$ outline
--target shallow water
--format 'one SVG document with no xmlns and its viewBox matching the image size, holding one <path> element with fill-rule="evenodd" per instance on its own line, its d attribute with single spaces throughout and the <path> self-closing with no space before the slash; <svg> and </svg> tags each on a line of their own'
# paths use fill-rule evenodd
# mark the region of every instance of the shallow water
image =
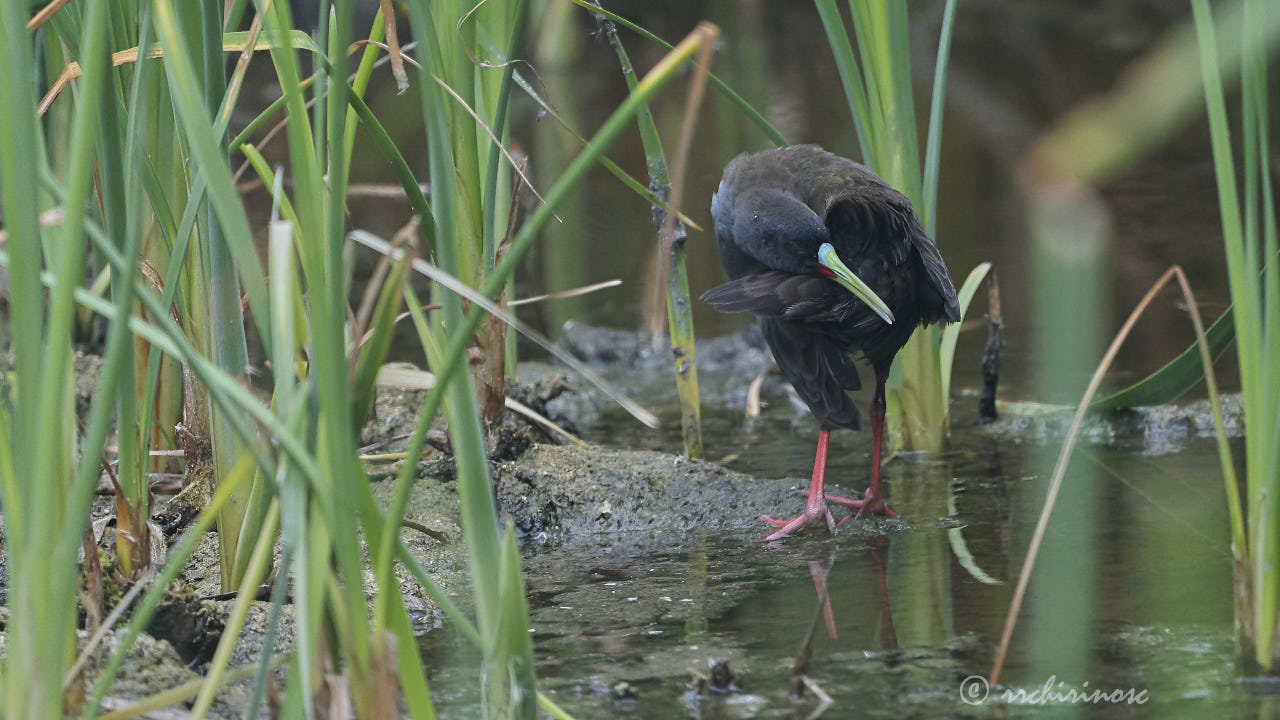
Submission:
<svg viewBox="0 0 1280 720">
<path fill-rule="evenodd" d="M 1035 444 L 997 443 L 982 430 L 958 426 L 953 445 L 966 449 L 931 458 L 901 458 L 885 466 L 891 500 L 904 522 L 851 521 L 833 538 L 824 533 L 763 545 L 764 530 L 727 534 L 601 535 L 565 544 L 527 546 L 524 558 L 541 688 L 577 718 L 805 717 L 819 706 L 813 695 L 788 700 L 790 672 L 805 635 L 817 620 L 808 675 L 835 701 L 826 717 L 954 716 L 1033 713 L 1032 706 L 996 709 L 1003 691 L 1033 693 L 1051 679 L 1055 691 L 1121 690 L 1144 704 L 1034 705 L 1034 715 L 1251 716 L 1274 701 L 1274 685 L 1238 679 L 1223 495 L 1213 443 L 1196 439 L 1178 454 L 1144 455 L 1095 445 L 1081 450 L 1052 520 L 1001 682 L 979 706 L 961 701 L 961 681 L 989 673 L 1019 568 L 1047 488 L 1048 457 Z M 769 476 L 794 476 L 801 485 L 809 469 L 812 428 L 765 415 L 749 433 L 735 432 L 727 411 L 723 422 L 710 422 L 708 447 L 738 447 L 728 466 Z M 447 629 L 424 639 L 439 708 L 446 717 L 478 717 L 473 648 Z M 834 435 L 828 478 L 859 487 L 867 475 L 869 433 Z M 697 696 L 688 689 L 695 670 L 705 675 L 711 659 L 728 661 L 742 692 Z M 826 572 L 836 639 L 818 617 L 814 572 Z M 1081 498 L 1076 486 L 1094 490 Z"/>
</svg>

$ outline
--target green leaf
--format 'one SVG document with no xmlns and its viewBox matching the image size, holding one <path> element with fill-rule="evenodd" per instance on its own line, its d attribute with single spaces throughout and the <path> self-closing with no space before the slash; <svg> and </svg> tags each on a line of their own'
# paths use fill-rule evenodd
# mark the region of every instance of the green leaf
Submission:
<svg viewBox="0 0 1280 720">
<path fill-rule="evenodd" d="M 270 344 L 270 317 L 264 273 L 252 243 L 252 233 L 230 175 L 225 158 L 199 92 L 201 85 L 193 68 L 192 57 L 182 41 L 172 2 L 159 2 L 153 19 L 157 32 L 166 51 L 165 68 L 178 117 L 199 172 L 208 181 L 209 200 L 220 224 L 248 295 L 259 330 L 265 343 Z"/>
<path fill-rule="evenodd" d="M 508 717 L 533 719 L 536 715 L 537 697 L 535 682 L 533 647 L 529 630 L 529 617 L 521 570 L 519 552 L 516 545 L 512 523 L 508 518 L 501 551 L 501 567 L 499 581 L 500 607 L 502 614 L 500 625 L 502 630 L 498 640 L 504 652 L 498 654 L 505 660 L 506 668 L 495 668 L 503 672 L 510 679 Z"/>
<path fill-rule="evenodd" d="M 939 177 L 940 155 L 946 81 L 954 18 L 957 0 L 947 0 L 940 33 L 930 108 L 930 116 L 928 128 L 921 203 L 921 220 L 932 237 L 935 231 L 937 213 L 936 202 Z"/>
<path fill-rule="evenodd" d="M 960 329 L 970 304 L 980 284 L 986 277 L 992 266 L 990 262 L 984 262 L 974 268 L 964 282 L 958 294 L 958 299 L 961 318 L 959 322 L 949 324 L 942 331 L 940 349 L 940 366 L 942 385 L 942 398 L 950 398 L 950 388 L 955 349 Z"/>
<path fill-rule="evenodd" d="M 353 426 L 357 428 L 363 427 L 373 405 L 375 394 L 375 383 L 379 369 L 385 360 L 390 344 L 396 316 L 401 306 L 402 290 L 410 265 L 408 253 L 401 252 L 395 260 L 391 271 L 382 287 L 370 324 L 368 341 L 355 351 L 358 355 L 351 402 Z"/>
<path fill-rule="evenodd" d="M 871 166 L 876 164 L 875 145 L 869 133 L 877 126 L 871 115 L 867 92 L 842 18 L 833 0 L 817 0 L 816 5 L 826 33 L 828 42 L 837 66 L 854 123 L 863 163 Z"/>
<path fill-rule="evenodd" d="M 1189 347 L 1160 369 L 1128 387 L 1095 401 L 1091 406 L 1095 409 L 1108 409 L 1166 404 L 1174 401 L 1204 379 L 1204 367 L 1197 345 L 1194 341 Z M 1216 361 L 1232 342 L 1234 335 L 1232 309 L 1228 308 L 1206 331 L 1211 357 Z"/>
</svg>

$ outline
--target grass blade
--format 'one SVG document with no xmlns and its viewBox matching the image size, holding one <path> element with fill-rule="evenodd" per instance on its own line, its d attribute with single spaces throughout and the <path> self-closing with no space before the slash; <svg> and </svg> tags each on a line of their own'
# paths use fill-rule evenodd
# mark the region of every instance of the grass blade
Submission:
<svg viewBox="0 0 1280 720">
<path fill-rule="evenodd" d="M 672 214 L 655 207 L 653 215 L 658 230 L 661 250 L 659 258 L 666 281 L 666 298 L 667 320 L 682 418 L 681 426 L 685 452 L 688 457 L 697 459 L 703 456 L 692 307 L 685 262 L 687 231 Z M 703 46 L 696 67 L 700 68 L 689 85 L 689 96 L 676 159 L 676 181 L 673 185 L 657 128 L 648 105 L 643 105 L 636 115 L 650 175 L 650 186 L 659 197 L 669 198 L 672 206 L 679 207 L 683 183 L 683 167 L 688 155 L 693 123 L 701 100 L 712 49 L 708 44 Z M 605 31 L 619 60 L 623 76 L 630 90 L 637 86 L 634 69 L 612 23 L 605 23 Z"/>
<path fill-rule="evenodd" d="M 981 283 L 987 276 L 992 266 L 988 261 L 974 267 L 959 290 L 958 298 L 961 320 L 946 326 L 942 331 L 939 355 L 941 368 L 942 396 L 950 399 L 950 385 L 956 344 L 958 340 L 960 329 L 970 304 Z"/>
<path fill-rule="evenodd" d="M 947 0 L 944 12 L 939 38 L 930 106 L 929 126 L 927 132 L 926 151 L 923 175 L 923 185 L 921 211 L 921 221 L 931 236 L 935 234 L 936 224 L 937 194 L 940 172 L 940 156 L 945 100 L 946 81 L 955 11 L 959 0 Z M 950 374 L 944 369 L 944 379 Z"/>
<path fill-rule="evenodd" d="M 788 143 L 783 135 L 752 105 L 735 92 L 714 73 L 708 73 L 708 80 L 711 86 L 719 92 L 734 105 L 764 133 L 769 140 L 779 147 L 786 146 Z M 597 15 L 624 26 L 651 41 L 669 50 L 674 50 L 675 46 L 628 19 L 592 3 L 591 0 L 568 0 L 571 2 Z"/>
<path fill-rule="evenodd" d="M 638 404 L 602 378 L 584 363 L 508 311 L 503 309 L 489 300 L 481 293 L 423 259 L 417 257 L 411 261 L 413 269 L 478 307 L 493 317 L 509 325 L 576 372 L 611 398 L 636 419 L 652 428 L 659 424 L 655 415 Z M 387 242 L 366 232 L 358 230 L 350 234 L 351 239 L 384 255 L 393 250 Z M 443 383 L 442 375 L 438 374 L 437 381 Z"/>
<path fill-rule="evenodd" d="M 1167 404 L 1175 401 L 1202 381 L 1205 376 L 1205 369 L 1198 342 L 1194 343 L 1168 363 L 1150 375 L 1123 389 L 1094 401 L 1092 407 L 1096 409 L 1109 409 Z M 1234 337 L 1232 311 L 1229 307 L 1207 328 L 1206 337 L 1211 361 L 1216 361 L 1230 345 Z"/>
<path fill-rule="evenodd" d="M 1189 305 L 1196 308 L 1195 299 L 1180 267 L 1172 266 L 1156 281 L 1136 306 L 1117 333 L 1095 370 L 1077 408 L 1051 476 L 1049 489 L 1026 555 L 1006 618 L 1005 625 L 988 680 L 993 685 L 998 683 L 1027 586 L 1051 515 L 1086 414 L 1093 397 L 1121 347 L 1139 318 L 1168 281 L 1176 277 Z M 1211 365 L 1207 360 L 1209 349 L 1197 309 L 1192 316 L 1197 334 L 1197 343 L 1206 362 L 1206 382 L 1210 385 L 1215 421 L 1219 429 L 1218 433 L 1220 450 L 1226 453 L 1223 457 L 1223 471 L 1232 505 L 1233 543 L 1245 541 L 1238 497 L 1233 489 L 1235 480 L 1229 453 L 1225 446 L 1225 434 L 1221 429 L 1221 417 Z"/>
</svg>

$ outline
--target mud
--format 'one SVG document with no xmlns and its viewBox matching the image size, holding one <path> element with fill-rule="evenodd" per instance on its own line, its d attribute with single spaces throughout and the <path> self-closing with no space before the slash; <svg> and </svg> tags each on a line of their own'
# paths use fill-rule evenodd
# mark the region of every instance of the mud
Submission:
<svg viewBox="0 0 1280 720">
<path fill-rule="evenodd" d="M 155 612 L 147 628 L 148 633 L 155 637 L 168 641 L 178 653 L 186 665 L 194 667 L 205 664 L 212 658 L 224 628 L 224 614 L 212 603 L 205 601 L 197 590 L 185 583 L 175 582 L 171 586 Z"/>
<path fill-rule="evenodd" d="M 668 341 L 663 336 L 656 345 L 648 333 L 610 329 L 584 325 L 570 321 L 565 324 L 559 345 L 577 358 L 597 367 L 608 366 L 636 369 L 671 369 L 671 359 Z M 755 325 L 744 332 L 695 341 L 699 372 L 714 375 L 724 374 L 755 375 L 770 365 L 771 358 L 763 337 Z"/>
<path fill-rule="evenodd" d="M 597 328 L 568 322 L 559 345 L 650 409 L 678 408 L 672 360 L 664 337 L 656 347 L 647 333 Z M 753 379 L 770 368 L 772 359 L 759 331 L 754 326 L 745 332 L 714 338 L 697 340 L 696 347 L 700 398 L 705 408 L 724 407 L 738 409 L 744 408 L 747 389 Z M 593 424 L 622 417 L 612 401 L 600 390 L 575 374 L 566 374 L 569 391 L 546 402 L 547 414 L 552 420 L 569 422 L 584 429 Z M 551 375 L 565 374 L 561 366 L 534 361 L 520 364 L 520 379 L 526 382 L 538 382 Z M 775 376 L 766 380 L 766 391 L 793 394 L 788 385 Z M 797 399 L 791 404 L 797 415 L 807 411 Z"/>
<path fill-rule="evenodd" d="M 756 479 L 720 468 L 715 464 L 647 451 L 626 451 L 574 446 L 537 446 L 515 461 L 498 464 L 495 469 L 495 492 L 500 513 L 511 518 L 516 529 L 524 535 L 570 539 L 580 536 L 602 533 L 664 532 L 679 536 L 694 530 L 719 530 L 758 527 L 761 508 L 801 511 L 804 502 L 792 492 L 798 486 L 795 480 Z"/>
<path fill-rule="evenodd" d="M 103 711 L 123 709 L 158 692 L 201 679 L 201 674 L 187 665 L 170 643 L 142 633 L 135 641 L 118 673 L 103 703 Z M 225 685 L 215 697 L 209 714 L 210 718 L 234 718 L 242 716 L 249 700 L 250 690 L 248 684 L 242 682 Z M 93 667 L 103 667 L 125 632 L 121 629 L 106 639 L 95 654 Z M 162 711 L 157 714 L 149 714 L 143 717 L 179 717 Z"/>
</svg>

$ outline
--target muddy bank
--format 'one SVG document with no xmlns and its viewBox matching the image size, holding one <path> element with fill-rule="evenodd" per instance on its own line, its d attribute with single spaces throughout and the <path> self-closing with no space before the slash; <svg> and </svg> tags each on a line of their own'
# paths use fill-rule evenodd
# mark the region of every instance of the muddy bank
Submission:
<svg viewBox="0 0 1280 720">
<path fill-rule="evenodd" d="M 525 540 L 558 544 L 596 543 L 604 536 L 634 535 L 655 547 L 675 547 L 692 531 L 763 530 L 759 517 L 762 512 L 789 517 L 801 513 L 805 499 L 799 491 L 808 484 L 801 478 L 759 479 L 729 471 L 715 464 L 649 451 L 632 451 L 570 445 L 533 445 L 517 458 L 490 463 L 499 517 L 510 520 Z M 460 537 L 456 483 L 451 473 L 439 473 L 440 463 L 429 463 L 427 475 L 419 480 L 408 505 L 407 518 L 455 538 Z M 437 556 L 423 559 L 429 569 L 464 570 L 463 566 L 451 567 L 448 562 L 464 562 L 464 558 Z M 391 498 L 393 482 L 378 482 L 373 490 L 382 502 Z M 867 533 L 898 525 L 895 520 L 861 525 Z M 406 529 L 405 538 L 435 549 L 421 534 Z M 857 494 L 854 488 L 828 485 L 832 493 Z"/>
<path fill-rule="evenodd" d="M 759 589 L 745 580 L 708 575 L 704 586 L 677 579 L 664 584 L 638 572 L 636 564 L 662 554 L 696 551 L 715 538 L 738 543 L 754 564 L 776 562 L 783 569 L 808 552 L 817 560 L 834 545 L 859 546 L 887 534 L 911 529 L 929 531 L 947 512 L 914 515 L 911 526 L 899 519 L 852 522 L 833 539 L 823 533 L 801 543 L 785 543 L 783 554 L 758 544 L 766 529 L 758 519 L 761 512 L 788 518 L 802 511 L 808 478 L 800 464 L 741 462 L 739 466 L 764 478 L 735 472 L 716 464 L 637 447 L 679 448 L 676 398 L 669 357 L 641 334 L 571 326 L 564 345 L 665 420 L 663 429 L 652 434 L 627 417 L 602 393 L 554 364 L 525 363 L 509 394 L 595 444 L 581 447 L 512 414 L 489 447 L 497 514 L 512 521 L 525 549 L 526 581 L 535 598 L 533 622 L 541 629 L 560 627 L 574 633 L 576 608 L 617 614 L 618 624 L 634 613 L 669 618 L 717 616 Z M 811 453 L 811 418 L 783 380 L 771 375 L 764 384 L 765 413 L 754 432 L 742 414 L 748 384 L 769 365 L 769 354 L 754 331 L 698 342 L 705 418 L 718 418 L 716 451 L 764 443 L 776 455 L 779 430 L 804 437 L 802 454 Z M 128 682 L 112 693 L 117 704 L 199 677 L 233 603 L 219 598 L 217 537 L 210 532 L 183 573 L 182 604 L 140 641 L 139 662 L 124 671 Z M 443 422 L 433 455 L 420 463 L 402 537 L 433 579 L 465 608 L 470 604 L 469 575 L 458 519 L 457 482 Z M 1213 430 L 1205 402 L 1098 414 L 1090 417 L 1085 436 L 1091 442 L 1151 454 L 1171 453 Z M 1058 442 L 1072 419 L 1069 407 L 1005 414 L 1001 422 L 975 432 L 967 429 L 977 400 L 963 393 L 956 400 L 953 421 L 961 445 L 979 437 L 1043 445 Z M 410 432 L 424 393 L 382 388 L 362 441 L 392 452 L 404 444 L 393 439 Z M 238 635 L 231 667 L 249 665 L 266 653 L 288 652 L 292 645 L 292 609 L 287 603 L 281 610 L 274 645 L 263 647 L 270 603 L 253 602 L 247 625 Z M 398 569 L 396 575 L 417 632 L 422 635 L 446 622 L 442 614 L 407 574 Z M 373 493 L 384 506 L 392 495 L 398 463 L 369 464 Z M 236 717 L 248 700 L 247 681 L 220 691 L 216 714 Z M 832 481 L 830 492 L 853 496 L 866 485 L 861 459 L 843 487 Z M 561 581 L 568 569 L 587 568 L 599 582 L 566 587 Z M 868 432 L 842 440 L 845 456 L 866 451 L 871 438 Z M 1238 397 L 1225 400 L 1228 432 L 1241 432 Z M 978 488 L 977 478 L 961 479 L 944 470 L 938 484 Z M 698 662 L 721 655 L 737 661 L 732 652 L 708 648 Z M 892 484 L 908 507 L 910 483 Z M 192 515 L 159 505 L 156 514 Z M 889 465 L 890 480 L 904 464 Z M 372 598 L 372 576 L 364 578 Z"/>
<path fill-rule="evenodd" d="M 573 538 L 597 533 L 669 532 L 678 537 L 693 530 L 718 530 L 760 528 L 759 515 L 764 511 L 789 517 L 803 510 L 803 499 L 795 491 L 799 485 L 795 479 L 759 479 L 728 471 L 712 463 L 647 451 L 625 451 L 573 446 L 536 446 L 519 459 L 495 466 L 495 492 L 500 513 L 509 517 L 522 534 Z M 833 486 L 832 492 L 850 492 Z"/>
<path fill-rule="evenodd" d="M 203 676 L 188 665 L 170 643 L 145 634 L 139 636 L 128 653 L 115 681 L 103 702 L 102 711 L 115 711 L 122 710 L 158 692 L 201 680 Z M 244 715 L 251 696 L 250 686 L 245 682 L 236 682 L 223 687 L 215 696 L 209 714 L 210 718 L 236 718 Z M 95 666 L 102 667 L 123 636 L 123 630 L 119 630 L 104 641 L 95 655 Z M 181 717 L 177 714 L 162 710 L 142 716 L 160 718 Z"/>
<path fill-rule="evenodd" d="M 678 418 L 678 404 L 670 349 L 665 338 L 656 346 L 648 333 L 594 327 L 568 322 L 558 345 L 665 420 Z M 745 406 L 747 388 L 755 377 L 769 369 L 772 358 L 758 330 L 754 326 L 745 332 L 708 339 L 697 338 L 696 349 L 700 399 L 705 408 L 730 408 L 740 410 Z M 560 418 L 583 428 L 609 422 L 629 423 L 605 394 L 578 376 L 568 372 L 559 364 L 532 361 L 520 363 L 520 381 L 531 383 L 556 374 L 564 375 L 570 391 L 548 402 L 547 409 L 552 419 Z M 789 386 L 775 375 L 766 380 L 765 392 L 785 404 Z M 807 412 L 797 400 L 792 410 Z"/>
<path fill-rule="evenodd" d="M 760 480 L 733 473 L 708 463 L 647 451 L 623 451 L 577 446 L 535 446 L 518 459 L 496 465 L 495 491 L 500 512 L 512 518 L 516 528 L 524 534 L 566 534 L 572 536 L 605 532 L 666 531 L 684 533 L 696 528 L 709 529 L 741 528 L 758 523 L 759 509 L 794 505 L 791 491 L 795 484 L 784 480 Z"/>
</svg>

